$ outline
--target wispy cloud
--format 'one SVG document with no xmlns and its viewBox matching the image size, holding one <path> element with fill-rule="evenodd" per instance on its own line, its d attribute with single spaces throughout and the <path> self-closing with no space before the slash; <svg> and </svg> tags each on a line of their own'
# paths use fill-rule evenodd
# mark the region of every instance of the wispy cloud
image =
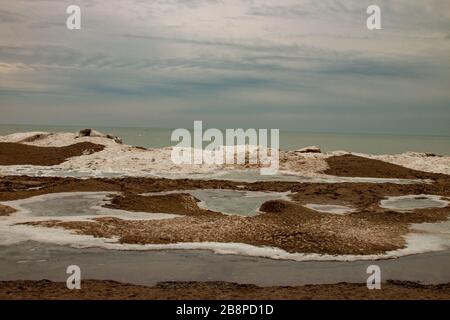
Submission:
<svg viewBox="0 0 450 320">
<path fill-rule="evenodd" d="M 17 0 L 0 2 L 0 102 L 1 122 L 13 122 L 21 117 L 34 121 L 38 113 L 41 120 L 46 112 L 48 122 L 63 121 L 65 113 L 73 121 L 85 122 L 90 109 L 103 124 L 175 126 L 195 118 L 206 118 L 213 125 L 228 126 L 247 121 L 247 127 L 265 123 L 292 129 L 315 127 L 322 131 L 332 126 L 348 132 L 358 122 L 357 128 L 374 126 L 381 116 L 399 119 L 404 112 L 408 112 L 408 123 L 393 122 L 391 128 L 380 122 L 380 130 L 407 130 L 413 124 L 425 125 L 432 132 L 450 132 L 449 126 L 444 124 L 450 113 L 450 69 L 449 52 L 450 3 L 442 0 L 424 2 L 419 0 L 377 1 L 382 9 L 383 31 L 370 32 L 365 28 L 366 8 L 372 1 L 342 0 L 282 0 L 278 1 L 220 0 L 114 0 L 107 2 L 96 0 L 76 0 L 82 9 L 82 30 L 72 32 L 65 29 L 66 7 L 74 1 Z"/>
<path fill-rule="evenodd" d="M 26 19 L 27 18 L 23 15 L 22 14 L 9 11 L 0 9 L 0 20 L 2 24 L 17 23 L 24 22 Z"/>
</svg>

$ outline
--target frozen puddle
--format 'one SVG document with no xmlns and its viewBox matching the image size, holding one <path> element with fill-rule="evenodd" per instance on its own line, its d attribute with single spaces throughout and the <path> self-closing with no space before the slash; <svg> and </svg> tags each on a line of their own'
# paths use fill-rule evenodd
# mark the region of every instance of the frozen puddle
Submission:
<svg viewBox="0 0 450 320">
<path fill-rule="evenodd" d="M 92 170 L 88 169 L 80 170 L 62 168 L 57 166 L 46 167 L 42 166 L 21 165 L 19 166 L 0 166 L 0 175 L 24 175 L 42 177 L 72 177 L 80 179 L 88 179 L 94 177 L 102 178 L 137 177 L 177 179 L 214 180 L 221 180 L 241 182 L 275 181 L 282 182 L 317 183 L 369 183 L 380 184 L 384 183 L 403 184 L 415 184 L 430 183 L 432 180 L 414 179 L 371 178 L 363 177 L 342 177 L 320 174 L 312 176 L 304 176 L 296 174 L 292 172 L 279 172 L 274 175 L 261 175 L 260 170 L 227 170 L 204 173 L 193 172 L 187 173 L 180 172 L 170 173 L 165 172 L 163 173 L 153 170 L 147 171 L 143 170 L 139 171 L 118 171 Z"/>
<path fill-rule="evenodd" d="M 449 201 L 443 200 L 441 196 L 420 194 L 422 195 L 412 195 L 393 197 L 389 197 L 380 201 L 380 207 L 391 210 L 401 212 L 408 212 L 412 211 L 416 209 L 437 208 L 443 208 L 449 205 Z"/>
<path fill-rule="evenodd" d="M 333 205 L 313 204 L 307 204 L 304 206 L 312 210 L 324 213 L 328 213 L 332 214 L 343 215 L 349 213 L 355 212 L 355 209 L 354 209 L 350 207 L 338 205 Z"/>
<path fill-rule="evenodd" d="M 272 200 L 281 200 L 279 199 L 290 200 L 287 196 L 289 192 L 282 193 L 270 192 L 259 192 L 212 189 L 210 190 L 201 190 L 189 191 L 193 196 L 200 200 L 199 206 L 203 208 L 224 213 L 225 214 L 247 216 L 252 216 L 259 213 L 259 209 L 264 202 Z"/>
<path fill-rule="evenodd" d="M 223 171 L 218 173 L 210 174 L 201 173 L 188 175 L 184 178 L 196 179 L 217 180 L 225 180 L 243 182 L 274 181 L 290 182 L 313 183 L 382 183 L 405 184 L 414 184 L 427 183 L 431 182 L 430 180 L 416 179 L 404 179 L 382 178 L 352 177 L 342 177 L 325 175 L 307 176 L 296 175 L 295 173 L 287 172 L 279 172 L 274 175 L 261 175 L 259 170 L 255 170 L 241 170 Z"/>
<path fill-rule="evenodd" d="M 13 165 L 11 166 L 0 166 L 0 175 L 24 175 L 36 177 L 68 177 L 82 179 L 86 179 L 94 177 L 105 178 L 116 178 L 123 177 L 126 175 L 122 172 L 110 171 L 105 171 L 74 169 L 67 169 L 56 166 L 44 166 L 22 165 Z"/>
<path fill-rule="evenodd" d="M 6 219 L 15 220 L 38 221 L 53 219 L 68 221 L 79 221 L 102 217 L 114 217 L 126 220 L 152 220 L 172 218 L 178 216 L 173 214 L 159 213 L 133 212 L 102 207 L 104 204 L 108 203 L 108 196 L 115 193 L 99 192 L 76 192 L 72 193 L 59 193 L 42 195 L 20 200 L 2 202 L 2 204 L 18 210 Z"/>
<path fill-rule="evenodd" d="M 203 189 L 199 190 L 179 190 L 167 192 L 153 193 L 142 194 L 148 196 L 155 195 L 179 193 L 188 193 L 200 200 L 199 207 L 209 210 L 223 213 L 229 215 L 252 216 L 260 213 L 259 209 L 263 203 L 272 200 L 289 200 L 288 196 L 290 192 L 265 192 L 245 191 L 241 191 L 222 189 Z"/>
<path fill-rule="evenodd" d="M 102 215 L 102 210 L 100 207 L 102 203 L 107 203 L 104 200 L 109 194 L 100 193 L 70 194 L 72 193 L 62 194 L 60 193 L 51 198 L 47 197 L 34 197 L 29 199 L 29 201 L 16 201 L 16 207 L 20 207 L 22 212 L 25 212 L 31 216 L 36 217 L 60 217 L 93 216 Z"/>
</svg>

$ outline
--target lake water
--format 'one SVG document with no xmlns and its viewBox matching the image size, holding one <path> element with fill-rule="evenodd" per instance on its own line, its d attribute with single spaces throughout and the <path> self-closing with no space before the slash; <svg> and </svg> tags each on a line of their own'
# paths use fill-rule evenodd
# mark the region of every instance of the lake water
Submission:
<svg viewBox="0 0 450 320">
<path fill-rule="evenodd" d="M 346 150 L 347 151 L 377 154 L 395 154 L 409 151 L 428 152 L 445 155 L 450 155 L 450 137 L 446 136 L 424 136 L 402 135 L 362 134 L 324 133 L 313 133 L 286 131 L 280 130 L 280 148 L 283 150 L 293 150 L 312 145 L 318 146 L 324 151 Z M 173 129 L 149 128 L 111 127 L 94 127 L 99 131 L 116 135 L 122 138 L 124 143 L 132 145 L 157 148 L 176 145 L 169 140 Z M 61 131 L 76 132 L 85 127 L 77 126 L 47 126 L 25 125 L 0 125 L 0 135 L 4 135 L 17 132 L 34 131 L 44 131 L 57 132 Z"/>
</svg>

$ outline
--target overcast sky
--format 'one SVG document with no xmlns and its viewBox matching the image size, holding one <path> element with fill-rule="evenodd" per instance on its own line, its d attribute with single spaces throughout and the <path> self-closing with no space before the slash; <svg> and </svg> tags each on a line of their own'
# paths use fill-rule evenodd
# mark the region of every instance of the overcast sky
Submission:
<svg viewBox="0 0 450 320">
<path fill-rule="evenodd" d="M 450 135 L 450 0 L 335 0 L 108 0 L 69 0 L 0 0 L 0 123 L 166 127 L 193 127 L 193 120 L 203 120 L 205 127 L 238 128 L 259 127 L 309 131 L 342 132 L 365 132 Z M 382 30 L 370 31 L 366 28 L 366 7 L 377 3 L 382 9 Z M 82 12 L 82 30 L 69 31 L 66 27 L 66 7 L 71 4 L 80 5 Z"/>
</svg>

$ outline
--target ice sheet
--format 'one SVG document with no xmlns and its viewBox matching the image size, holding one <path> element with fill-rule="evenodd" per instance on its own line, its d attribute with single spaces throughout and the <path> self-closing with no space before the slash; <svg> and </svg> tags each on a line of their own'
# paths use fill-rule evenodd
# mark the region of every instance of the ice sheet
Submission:
<svg viewBox="0 0 450 320">
<path fill-rule="evenodd" d="M 389 197 L 380 201 L 380 207 L 391 210 L 401 212 L 409 212 L 415 209 L 438 208 L 442 208 L 448 206 L 449 201 L 443 200 L 441 196 L 422 194 L 418 195 L 410 195 L 393 197 Z"/>
</svg>

